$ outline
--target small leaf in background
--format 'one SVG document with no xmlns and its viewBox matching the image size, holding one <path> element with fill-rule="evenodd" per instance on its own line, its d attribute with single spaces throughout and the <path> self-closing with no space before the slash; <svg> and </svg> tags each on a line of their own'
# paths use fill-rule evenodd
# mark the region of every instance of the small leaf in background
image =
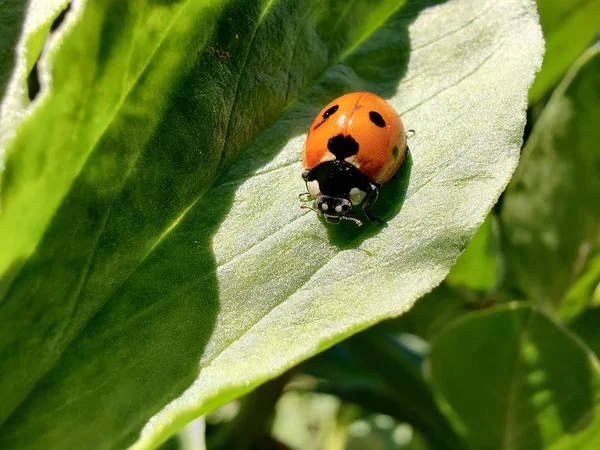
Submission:
<svg viewBox="0 0 600 450">
<path fill-rule="evenodd" d="M 465 250 L 458 259 L 445 280 L 449 284 L 455 286 L 463 286 L 476 291 L 490 291 L 495 287 L 499 268 L 499 243 L 497 218 L 494 213 L 490 213 L 485 220 Z"/>
<path fill-rule="evenodd" d="M 398 331 L 410 333 L 430 341 L 454 320 L 467 314 L 475 308 L 479 299 L 476 294 L 460 288 L 452 287 L 445 282 L 423 297 L 406 313 L 399 317 L 388 322 L 389 326 Z"/>
<path fill-rule="evenodd" d="M 48 57 L 50 88 L 21 124 L 8 148 L 0 220 L 2 285 L 0 311 L 0 389 L 4 394 L 0 409 L 0 447 L 80 448 L 95 442 L 102 449 L 155 447 L 191 420 L 243 394 L 350 335 L 409 309 L 416 299 L 441 282 L 506 185 L 518 161 L 525 118 L 526 93 L 541 62 L 543 43 L 533 0 L 431 2 L 363 1 L 348 2 L 235 0 L 206 2 L 187 1 L 127 2 L 77 2 L 74 19 Z M 302 190 L 300 157 L 307 128 L 320 108 L 338 94 L 365 89 L 383 95 L 417 133 L 411 141 L 411 155 L 395 179 L 384 186 L 375 209 L 387 226 L 329 227 L 299 208 L 298 195 Z"/>
<path fill-rule="evenodd" d="M 542 67 L 529 93 L 530 102 L 536 101 L 557 84 L 575 61 L 593 42 L 600 30 L 600 0 L 537 0 L 538 9 L 546 43 L 546 50 Z"/>
<path fill-rule="evenodd" d="M 567 321 L 572 319 L 577 316 L 588 307 L 596 305 L 600 305 L 600 301 L 595 299 L 600 281 L 600 235 L 598 241 L 592 249 L 584 249 L 587 253 L 585 262 L 580 271 L 580 275 L 574 282 L 560 304 L 559 315 Z"/>
<path fill-rule="evenodd" d="M 430 356 L 432 382 L 446 405 L 448 413 L 462 433 L 471 448 L 478 449 L 593 449 L 597 447 L 600 430 L 600 420 L 590 421 L 600 414 L 600 367 L 598 359 L 570 333 L 541 314 L 522 304 L 512 304 L 471 315 L 456 322 L 440 334 L 434 342 Z"/>
<path fill-rule="evenodd" d="M 423 378 L 420 365 L 428 345 L 411 334 L 397 335 L 386 331 L 385 323 L 354 336 L 324 353 L 308 361 L 301 369 L 314 376 L 319 380 L 316 390 L 334 395 L 343 400 L 360 406 L 366 410 L 391 416 L 400 422 L 406 422 L 425 436 L 433 448 L 460 449 L 464 446 L 438 408 L 427 384 Z M 423 348 L 413 350 L 410 345 L 415 341 Z"/>
<path fill-rule="evenodd" d="M 591 350 L 595 352 L 600 359 L 600 305 L 586 310 L 577 317 L 568 327 L 581 338 Z"/>
<path fill-rule="evenodd" d="M 594 46 L 578 61 L 554 93 L 537 123 L 523 152 L 522 160 L 505 194 L 501 214 L 506 267 L 510 284 L 532 300 L 552 310 L 559 309 L 561 300 L 581 274 L 597 241 L 600 230 L 600 155 L 598 144 L 600 136 L 600 46 Z"/>
<path fill-rule="evenodd" d="M 390 416 L 383 414 L 375 414 L 354 404 L 346 403 L 331 395 L 311 392 L 301 392 L 290 386 L 277 404 L 277 414 L 273 428 L 273 435 L 280 442 L 287 444 L 291 449 L 364 450 L 433 450 L 420 433 L 408 424 L 399 422 Z"/>
</svg>

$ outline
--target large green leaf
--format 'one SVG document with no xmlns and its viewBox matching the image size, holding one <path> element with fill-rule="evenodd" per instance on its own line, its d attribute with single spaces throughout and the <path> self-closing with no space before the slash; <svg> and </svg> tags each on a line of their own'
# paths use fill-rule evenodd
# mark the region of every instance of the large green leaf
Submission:
<svg viewBox="0 0 600 450">
<path fill-rule="evenodd" d="M 596 46 L 583 56 L 555 92 L 537 123 L 524 150 L 521 163 L 505 195 L 501 215 L 504 232 L 504 247 L 509 280 L 529 298 L 556 309 L 572 284 L 582 272 L 600 231 L 600 152 L 598 146 L 600 139 L 600 70 L 600 46 Z"/>
<path fill-rule="evenodd" d="M 537 0 L 541 24 L 546 42 L 546 49 L 542 69 L 536 79 L 529 93 L 530 101 L 534 101 L 540 98 L 546 92 L 557 84 L 577 58 L 591 45 L 600 29 L 600 0 Z"/>
<path fill-rule="evenodd" d="M 507 183 L 519 157 L 528 88 L 541 61 L 542 39 L 533 1 L 472 1 L 347 2 L 230 0 L 222 1 L 79 2 L 76 19 L 51 57 L 51 88 L 19 128 L 9 148 L 2 197 L 0 269 L 3 273 L 0 310 L 0 388 L 4 394 L 0 409 L 0 447 L 71 447 L 120 448 L 138 440 L 137 448 L 153 447 L 191 419 L 247 391 L 303 359 L 384 318 L 401 314 L 419 297 L 442 280 Z M 387 220 L 387 226 L 327 226 L 299 207 L 297 195 L 303 190 L 299 160 L 306 130 L 319 108 L 336 95 L 353 90 L 369 90 L 385 96 L 417 133 L 411 141 L 411 155 L 396 178 L 384 186 L 375 212 Z"/>
<path fill-rule="evenodd" d="M 456 322 L 440 334 L 434 343 L 430 356 L 433 382 L 449 409 L 449 413 L 473 449 L 597 449 L 600 436 L 600 420 L 596 420 L 600 412 L 600 364 L 591 352 L 568 332 L 541 314 L 520 303 L 503 307 L 473 314 Z"/>
</svg>

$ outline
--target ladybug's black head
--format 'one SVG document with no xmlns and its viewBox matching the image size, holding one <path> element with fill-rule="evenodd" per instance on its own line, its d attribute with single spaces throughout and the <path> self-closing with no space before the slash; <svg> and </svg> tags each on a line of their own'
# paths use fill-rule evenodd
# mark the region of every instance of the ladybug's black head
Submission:
<svg viewBox="0 0 600 450">
<path fill-rule="evenodd" d="M 339 223 L 342 219 L 346 219 L 350 213 L 352 205 L 349 199 L 328 196 L 321 193 L 316 198 L 316 202 L 317 212 L 325 217 L 326 221 L 330 223 Z"/>
</svg>

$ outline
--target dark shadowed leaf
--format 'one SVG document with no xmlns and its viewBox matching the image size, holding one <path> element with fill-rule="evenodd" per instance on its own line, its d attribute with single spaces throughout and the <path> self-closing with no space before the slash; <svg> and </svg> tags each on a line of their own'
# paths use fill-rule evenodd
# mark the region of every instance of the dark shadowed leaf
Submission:
<svg viewBox="0 0 600 450">
<path fill-rule="evenodd" d="M 586 310 L 577 317 L 570 325 L 570 329 L 582 339 L 599 358 L 600 356 L 600 306 L 596 306 Z"/>
</svg>

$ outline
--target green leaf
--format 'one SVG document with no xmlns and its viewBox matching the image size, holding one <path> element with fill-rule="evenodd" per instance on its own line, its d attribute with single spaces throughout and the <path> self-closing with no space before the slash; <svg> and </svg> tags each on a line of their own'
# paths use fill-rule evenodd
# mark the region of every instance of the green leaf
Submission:
<svg viewBox="0 0 600 450">
<path fill-rule="evenodd" d="M 429 341 L 431 340 L 447 326 L 455 320 L 467 314 L 475 309 L 478 301 L 477 297 L 468 291 L 459 288 L 453 287 L 444 282 L 432 291 L 423 297 L 406 313 L 396 319 L 389 322 L 390 326 L 397 330 L 413 334 Z"/>
<path fill-rule="evenodd" d="M 499 250 L 500 246 L 497 228 L 498 226 L 495 214 L 490 213 L 473 238 L 465 250 L 458 259 L 456 263 L 452 268 L 445 281 L 449 284 L 455 286 L 463 286 L 476 291 L 490 291 L 495 287 L 497 280 L 497 275 L 499 264 Z"/>
<path fill-rule="evenodd" d="M 430 357 L 432 380 L 448 409 L 449 416 L 453 418 L 471 448 L 500 449 L 566 449 L 597 448 L 598 441 L 591 438 L 600 434 L 600 422 L 589 423 L 600 411 L 600 364 L 588 349 L 568 332 L 538 312 L 522 304 L 513 304 L 474 314 L 456 322 L 439 335 L 433 345 Z"/>
<path fill-rule="evenodd" d="M 600 29 L 600 0 L 537 0 L 538 9 L 546 43 L 546 50 L 542 67 L 529 93 L 530 103 L 540 99 L 546 92 L 557 84 L 575 61 L 593 42 Z"/>
<path fill-rule="evenodd" d="M 7 0 L 2 3 L 2 8 L 0 16 L 0 98 L 1 102 L 0 107 L 0 170 L 3 165 L 4 148 L 6 140 L 12 136 L 14 129 L 23 118 L 30 103 L 28 95 L 28 77 L 40 55 L 52 26 L 57 27 L 55 20 L 68 5 L 69 0 L 32 0 L 28 2 L 21 0 Z"/>
<path fill-rule="evenodd" d="M 595 352 L 598 357 L 600 357 L 600 306 L 587 309 L 576 318 L 568 327 L 575 333 L 589 346 L 591 350 Z"/>
<path fill-rule="evenodd" d="M 0 316 L 0 388 L 4 394 L 0 409 L 0 447 L 75 447 L 122 448 L 137 441 L 136 448 L 154 447 L 190 420 L 242 394 L 349 335 L 403 311 L 442 280 L 507 183 L 519 158 L 528 88 L 541 61 L 542 38 L 532 1 L 481 2 L 475 9 L 470 1 L 353 2 L 285 1 L 112 1 L 78 2 L 73 21 L 50 58 L 51 87 L 20 127 L 8 150 L 2 194 Z M 320 108 L 338 94 L 365 89 L 385 96 L 417 133 L 411 141 L 411 156 L 395 178 L 384 186 L 375 212 L 388 221 L 386 226 L 327 226 L 299 207 L 298 196 L 302 189 L 300 157 L 307 128 Z"/>
<path fill-rule="evenodd" d="M 8 0 L 2 4 L 2 14 L 0 14 L 0 99 L 2 99 L 4 93 L 12 70 L 14 66 L 15 54 L 14 50 L 24 21 L 27 4 L 21 0 Z"/>
<path fill-rule="evenodd" d="M 585 249 L 586 254 L 584 267 L 580 270 L 580 274 L 560 303 L 559 315 L 566 320 L 576 317 L 588 307 L 592 306 L 599 303 L 594 298 L 594 293 L 597 292 L 600 281 L 600 239 L 592 250 Z"/>
<path fill-rule="evenodd" d="M 524 150 L 521 163 L 506 193 L 501 212 L 508 279 L 529 298 L 552 309 L 559 308 L 561 300 L 582 271 L 599 235 L 600 227 L 600 177 L 600 152 L 597 145 L 600 140 L 600 70 L 600 46 L 596 46 L 583 56 L 555 92 L 537 123 Z"/>
</svg>

